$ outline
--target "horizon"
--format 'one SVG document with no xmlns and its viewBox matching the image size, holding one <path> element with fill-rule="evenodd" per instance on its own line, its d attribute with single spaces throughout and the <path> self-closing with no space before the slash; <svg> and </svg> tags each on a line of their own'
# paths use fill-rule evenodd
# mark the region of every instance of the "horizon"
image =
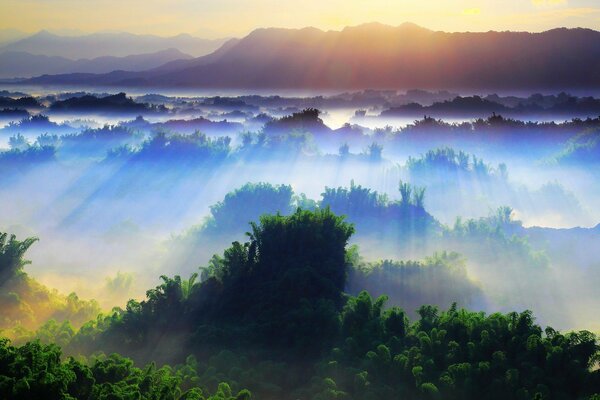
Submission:
<svg viewBox="0 0 600 400">
<path fill-rule="evenodd" d="M 363 400 L 367 399 L 456 400 L 600 400 L 600 8 L 598 0 L 89 0 L 1 0 L 0 5 L 0 347 L 0 399 L 89 400 Z"/>
<path fill-rule="evenodd" d="M 122 34 L 140 36 L 147 36 L 163 38 L 173 38 L 183 36 L 193 37 L 197 39 L 214 40 L 219 40 L 240 39 L 256 31 L 263 30 L 277 30 L 281 29 L 298 31 L 308 29 L 314 29 L 324 32 L 341 32 L 346 29 L 372 25 L 381 25 L 386 27 L 397 28 L 407 25 L 412 25 L 432 32 L 455 33 L 486 33 L 493 32 L 500 33 L 504 32 L 523 33 L 530 33 L 534 34 L 563 29 L 572 30 L 582 29 L 600 32 L 600 25 L 594 28 L 579 26 L 567 27 L 569 26 L 556 26 L 536 31 L 534 30 L 498 30 L 494 29 L 484 30 L 444 30 L 436 29 L 409 21 L 405 21 L 396 25 L 384 23 L 377 21 L 369 21 L 352 25 L 347 25 L 340 28 L 328 29 L 310 25 L 299 27 L 263 26 L 258 26 L 240 36 L 206 37 L 195 34 L 191 32 L 181 32 L 169 35 L 165 35 L 150 33 L 138 33 L 122 30 L 107 30 L 89 31 L 50 29 L 44 28 L 34 31 L 27 32 L 19 31 L 22 36 L 17 38 L 11 39 L 10 42 L 14 42 L 44 33 L 60 37 L 78 37 L 98 35 L 118 35 Z M 0 29 L 0 41 L 2 41 L 4 31 L 15 31 L 12 29 Z"/>
<path fill-rule="evenodd" d="M 44 30 L 67 36 L 117 32 L 137 34 L 147 34 L 165 37 L 187 34 L 196 37 L 210 39 L 241 37 L 256 29 L 270 27 L 301 29 L 305 27 L 314 27 L 323 31 L 340 30 L 348 26 L 355 26 L 373 22 L 394 26 L 400 25 L 400 21 L 409 22 L 435 31 L 454 32 L 518 31 L 541 32 L 558 27 L 600 29 L 600 6 L 592 0 L 555 0 L 507 1 L 500 3 L 487 0 L 463 0 L 449 3 L 439 0 L 424 1 L 417 4 L 404 0 L 391 4 L 385 0 L 377 0 L 368 4 L 356 1 L 342 4 L 337 0 L 326 5 L 308 3 L 304 8 L 295 0 L 289 0 L 275 4 L 268 0 L 249 3 L 238 0 L 198 4 L 185 0 L 164 4 L 158 1 L 143 3 L 137 1 L 121 2 L 106 0 L 95 5 L 94 13 L 89 13 L 89 9 L 71 0 L 60 0 L 50 3 L 39 0 L 22 1 L 8 0 L 0 4 L 0 34 L 31 35 Z M 237 13 L 231 14 L 230 9 L 235 9 Z"/>
</svg>

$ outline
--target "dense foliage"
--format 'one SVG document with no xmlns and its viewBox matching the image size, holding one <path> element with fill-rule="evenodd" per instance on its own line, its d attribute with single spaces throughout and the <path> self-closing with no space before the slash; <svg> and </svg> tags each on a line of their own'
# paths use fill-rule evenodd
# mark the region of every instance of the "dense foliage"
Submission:
<svg viewBox="0 0 600 400">
<path fill-rule="evenodd" d="M 423 304 L 429 304 L 444 307 L 455 302 L 464 305 L 476 304 L 480 305 L 485 302 L 483 292 L 467 275 L 464 257 L 456 253 L 441 252 L 426 258 L 422 261 L 398 261 L 386 260 L 375 263 L 368 263 L 358 262 L 356 266 L 350 269 L 346 291 L 350 294 L 356 295 L 365 290 L 375 297 L 386 295 L 389 299 L 389 303 L 394 306 L 401 306 L 412 316 L 416 316 L 416 310 Z"/>
<path fill-rule="evenodd" d="M 42 399 L 53 400 L 79 399 L 100 400 L 158 399 L 165 400 L 250 400 L 251 394 L 245 389 L 234 396 L 228 384 L 222 382 L 213 395 L 186 380 L 184 375 L 167 366 L 158 368 L 152 363 L 142 369 L 135 367 L 132 361 L 116 354 L 94 358 L 89 365 L 82 363 L 71 358 L 65 361 L 61 360 L 61 349 L 55 345 L 43 345 L 38 342 L 32 342 L 19 347 L 13 347 L 6 339 L 0 339 L 0 397 L 4 399 L 17 400 Z"/>
<path fill-rule="evenodd" d="M 16 338 L 28 334 L 27 330 L 35 329 L 47 321 L 60 321 L 69 320 L 77 327 L 100 314 L 100 309 L 96 301 L 87 301 L 79 299 L 75 292 L 66 296 L 49 289 L 27 275 L 22 268 L 30 262 L 23 258 L 26 251 L 36 242 L 38 238 L 30 238 L 20 241 L 15 236 L 0 232 L 0 308 L 2 312 L 0 316 L 0 333 Z"/>
<path fill-rule="evenodd" d="M 453 296 L 465 296 L 464 290 L 476 291 L 466 283 L 459 255 L 442 253 L 420 263 L 386 261 L 372 265 L 358 263 L 354 249 L 346 247 L 354 228 L 328 209 L 312 211 L 299 210 L 289 216 L 275 215 L 261 217 L 259 224 L 252 224 L 248 243 L 236 242 L 220 256 L 215 256 L 200 280 L 163 277 L 163 283 L 148 292 L 145 301 L 130 300 L 125 310 L 117 309 L 82 326 L 77 332 L 67 324 L 48 323 L 41 329 L 39 338 L 62 343 L 69 353 L 80 354 L 96 350 L 111 352 L 117 350 L 139 362 L 168 361 L 175 366 L 134 368 L 132 361 L 116 355 L 92 359 L 89 365 L 72 360 L 61 362 L 59 348 L 32 342 L 18 349 L 3 341 L 0 353 L 0 389 L 7 398 L 23 398 L 45 392 L 48 398 L 132 398 L 197 399 L 201 393 L 217 391 L 215 399 L 233 399 L 232 392 L 241 391 L 237 398 L 248 398 L 250 389 L 258 398 L 305 399 L 373 399 L 401 397 L 419 399 L 439 398 L 458 399 L 585 399 L 600 391 L 599 348 L 594 335 L 586 331 L 563 334 L 535 324 L 531 312 L 486 315 L 452 307 L 444 312 L 431 305 L 419 306 L 416 320 L 410 323 L 408 315 L 401 307 L 386 307 L 387 295 L 374 299 L 364 290 L 354 297 L 343 294 L 349 272 L 351 292 L 378 281 L 377 290 L 389 290 L 394 303 L 410 308 L 416 304 L 409 293 L 417 288 L 430 292 L 433 302 L 449 302 L 450 298 L 436 297 L 436 280 L 459 284 Z M 491 236 L 511 227 L 509 208 L 495 216 L 495 231 L 482 222 L 454 228 L 455 234 L 484 228 Z M 25 248 L 17 241 L 12 265 L 21 265 Z"/>
<path fill-rule="evenodd" d="M 252 221 L 256 220 L 263 214 L 271 214 L 279 212 L 285 215 L 292 211 L 292 200 L 293 192 L 290 185 L 273 185 L 266 183 L 259 183 L 255 184 L 249 183 L 227 194 L 223 200 L 210 207 L 210 216 L 206 226 L 208 233 L 215 234 L 221 234 L 230 232 L 239 229 L 241 223 L 245 228 L 246 224 L 240 221 Z"/>
<path fill-rule="evenodd" d="M 279 349 L 275 357 L 313 357 L 328 345 L 335 335 L 337 313 L 343 305 L 342 293 L 345 285 L 347 264 L 345 247 L 354 228 L 326 209 L 313 212 L 299 210 L 289 216 L 275 215 L 261 217 L 260 224 L 253 224 L 248 243 L 236 242 L 220 256 L 215 256 L 198 283 L 194 276 L 189 280 L 163 277 L 164 283 L 156 288 L 147 292 L 147 300 L 141 302 L 129 301 L 126 311 L 111 320 L 109 329 L 95 337 L 100 349 L 110 348 L 121 351 L 121 343 L 132 353 L 138 351 L 137 358 L 144 358 L 147 348 L 159 345 L 166 335 L 185 336 L 184 345 L 202 349 L 220 347 Z M 313 332 L 323 332 L 323 340 L 315 341 L 309 338 Z M 83 327 L 82 332 L 88 331 L 95 335 L 95 327 Z"/>
<path fill-rule="evenodd" d="M 532 227 L 540 223 L 556 226 L 593 226 L 599 215 L 593 207 L 600 191 L 593 175 L 599 159 L 600 118 L 530 121 L 527 112 L 566 117 L 596 115 L 600 100 L 561 95 L 524 98 L 495 96 L 462 98 L 450 93 L 372 91 L 306 98 L 272 96 L 196 97 L 93 95 L 83 92 L 34 97 L 3 91 L 0 95 L 0 135 L 6 148 L 0 149 L 2 228 L 44 233 L 44 246 L 34 258 L 47 273 L 63 277 L 65 286 L 84 284 L 108 306 L 121 302 L 122 307 L 101 310 L 97 302 L 46 287 L 26 273 L 26 252 L 36 241 L 0 233 L 0 337 L 0 365 L 0 399 L 249 399 L 250 391 L 258 399 L 449 399 L 600 400 L 600 356 L 597 339 L 591 332 L 560 332 L 542 326 L 583 327 L 597 332 L 598 235 L 600 228 L 553 229 Z M 388 116 L 426 116 L 411 123 L 374 115 L 391 106 Z M 342 113 L 361 107 L 341 128 L 333 129 L 324 122 L 337 124 Z M 436 118 L 469 111 L 469 121 L 451 122 Z M 434 106 L 416 106 L 414 96 Z M 150 286 L 144 297 L 138 289 Z"/>
<path fill-rule="evenodd" d="M 562 334 L 548 327 L 544 332 L 534 321 L 531 312 L 486 315 L 457 309 L 455 305 L 444 313 L 431 306 L 422 306 L 419 310 L 419 319 L 411 325 L 402 309 L 397 308 L 385 309 L 386 296 L 373 300 L 368 293 L 362 292 L 355 298 L 349 300 L 341 316 L 344 339 L 322 366 L 322 374 L 333 378 L 334 385 L 327 388 L 357 399 L 371 399 L 399 397 L 425 399 L 433 398 L 454 399 L 571 399 L 584 398 L 600 390 L 600 374 L 598 370 L 598 347 L 595 336 L 589 332 Z"/>
</svg>

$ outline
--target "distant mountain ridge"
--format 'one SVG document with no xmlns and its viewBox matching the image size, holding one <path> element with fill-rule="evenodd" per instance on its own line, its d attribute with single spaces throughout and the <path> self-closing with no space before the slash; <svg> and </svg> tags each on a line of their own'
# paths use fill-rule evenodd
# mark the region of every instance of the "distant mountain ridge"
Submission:
<svg viewBox="0 0 600 400">
<path fill-rule="evenodd" d="M 8 28 L 10 29 L 0 29 L 0 46 L 3 46 L 21 39 L 24 38 L 28 36 L 28 34 L 22 31 L 16 29 L 12 29 Z"/>
<path fill-rule="evenodd" d="M 229 42 L 213 54 L 186 61 L 179 61 L 143 72 L 130 72 L 120 71 L 101 75 L 86 74 L 49 76 L 33 79 L 28 83 L 189 87 L 259 89 L 263 88 L 280 89 L 294 88 L 313 89 L 416 88 L 491 90 L 567 89 L 600 87 L 600 32 L 588 29 L 555 29 L 540 33 L 515 32 L 449 33 L 432 31 L 409 23 L 394 27 L 375 23 L 346 28 L 341 31 L 322 31 L 315 28 L 293 29 L 257 29 L 242 39 Z"/>
<path fill-rule="evenodd" d="M 153 53 L 170 49 L 176 49 L 183 53 L 190 54 L 195 57 L 206 55 L 218 49 L 228 39 L 204 39 L 185 34 L 169 37 L 164 37 L 152 35 L 139 35 L 128 33 L 98 33 L 76 36 L 64 36 L 51 33 L 47 31 L 41 31 L 35 34 L 10 43 L 0 47 L 0 53 L 9 52 L 24 52 L 36 55 L 55 56 L 67 58 L 74 60 L 84 58 L 88 59 L 106 56 L 123 57 L 135 54 Z"/>
<path fill-rule="evenodd" d="M 131 55 L 123 57 L 106 56 L 89 59 L 72 60 L 67 58 L 56 56 L 34 55 L 29 53 L 12 51 L 0 53 L 0 78 L 29 77 L 47 74 L 82 73 L 106 73 L 117 70 L 141 71 L 157 67 L 176 60 L 188 60 L 194 57 L 172 48 L 152 53 Z"/>
</svg>

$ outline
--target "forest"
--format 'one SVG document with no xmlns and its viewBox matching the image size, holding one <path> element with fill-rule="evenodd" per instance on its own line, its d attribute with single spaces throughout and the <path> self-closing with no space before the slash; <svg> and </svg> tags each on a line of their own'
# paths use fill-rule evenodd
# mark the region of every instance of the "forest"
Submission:
<svg viewBox="0 0 600 400">
<path fill-rule="evenodd" d="M 253 224 L 246 243 L 235 242 L 220 255 L 215 255 L 208 267 L 188 278 L 162 276 L 163 283 L 148 291 L 143 301 L 130 300 L 124 309 L 115 309 L 75 329 L 69 324 L 46 324 L 26 344 L 16 347 L 4 339 L 0 356 L 0 390 L 6 398 L 29 398 L 37 395 L 46 398 L 82 398 L 247 399 L 253 393 L 260 398 L 376 398 L 401 396 L 411 398 L 592 398 L 600 386 L 599 349 L 595 335 L 587 331 L 564 333 L 537 325 L 531 311 L 487 314 L 458 308 L 455 302 L 446 311 L 430 305 L 421 305 L 413 322 L 401 307 L 386 307 L 387 295 L 374 297 L 364 289 L 354 296 L 343 292 L 350 275 L 359 274 L 353 285 L 369 287 L 369 281 L 383 279 L 379 276 L 399 277 L 386 288 L 404 294 L 403 286 L 411 283 L 401 276 L 432 268 L 441 261 L 427 260 L 427 265 L 384 262 L 366 271 L 356 267 L 348 242 L 355 228 L 328 208 L 313 211 L 299 209 L 288 216 L 266 214 Z M 3 235 L 1 251 L 2 274 L 8 285 L 26 278 L 24 254 L 35 239 L 20 240 Z M 111 353 L 91 357 L 85 364 L 75 358 L 97 351 Z M 41 342 L 59 343 L 71 357 L 61 360 L 61 347 Z M 133 360 L 146 367 L 136 369 Z M 157 368 L 156 363 L 174 363 Z"/>
<path fill-rule="evenodd" d="M 600 399 L 600 350 L 597 288 L 600 284 L 599 137 L 598 99 L 566 94 L 526 96 L 460 95 L 446 91 L 373 91 L 300 97 L 274 95 L 200 96 L 87 92 L 30 93 L 3 90 L 0 104 L 0 244 L 0 399 L 304 399 L 309 400 L 362 399 Z"/>
</svg>

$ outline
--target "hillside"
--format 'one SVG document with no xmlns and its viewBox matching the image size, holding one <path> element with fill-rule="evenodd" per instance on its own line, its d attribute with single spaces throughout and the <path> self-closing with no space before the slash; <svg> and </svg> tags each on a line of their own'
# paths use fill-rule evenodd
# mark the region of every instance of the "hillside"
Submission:
<svg viewBox="0 0 600 400">
<path fill-rule="evenodd" d="M 233 88 L 299 88 L 326 89 L 391 88 L 482 89 L 486 90 L 587 88 L 600 86 L 600 32 L 587 29 L 555 29 L 540 33 L 515 32 L 451 33 L 431 31 L 412 24 L 405 24 L 395 27 L 379 24 L 366 24 L 337 31 L 322 31 L 315 28 L 293 29 L 257 29 L 242 39 L 211 55 L 139 73 L 120 72 L 115 74 L 44 77 L 33 79 L 30 83 L 119 85 Z"/>
<path fill-rule="evenodd" d="M 47 74 L 78 73 L 105 73 L 117 70 L 140 71 L 160 66 L 176 60 L 186 60 L 194 57 L 172 48 L 151 53 L 130 55 L 122 57 L 104 56 L 91 59 L 81 59 L 75 60 L 58 56 L 49 56 L 16 51 L 9 51 L 0 54 L 0 78 L 29 77 Z"/>
<path fill-rule="evenodd" d="M 104 56 L 123 57 L 133 54 L 151 53 L 173 48 L 196 57 L 208 54 L 217 50 L 227 39 L 217 39 L 213 40 L 198 38 L 185 34 L 169 37 L 164 37 L 153 35 L 139 35 L 128 33 L 98 33 L 76 36 L 64 36 L 45 31 L 41 31 L 35 34 L 0 47 L 0 52 L 25 52 L 37 55 L 56 56 L 72 59 L 89 58 L 95 58 Z"/>
</svg>

